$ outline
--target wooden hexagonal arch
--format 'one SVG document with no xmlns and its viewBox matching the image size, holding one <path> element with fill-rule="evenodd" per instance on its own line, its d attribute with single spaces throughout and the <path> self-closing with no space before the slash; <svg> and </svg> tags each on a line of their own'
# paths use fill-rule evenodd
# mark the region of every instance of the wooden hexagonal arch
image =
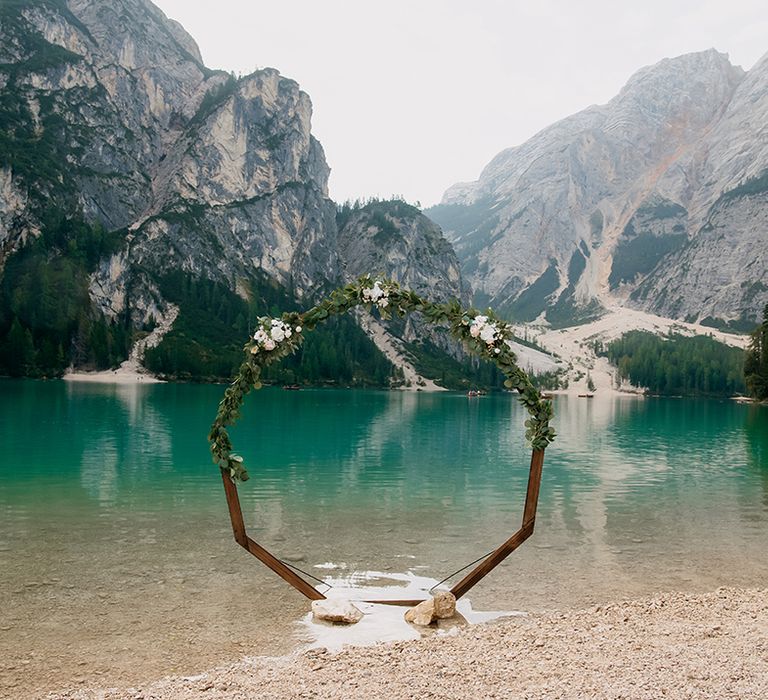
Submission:
<svg viewBox="0 0 768 700">
<path fill-rule="evenodd" d="M 227 428 L 237 420 L 245 396 L 252 388 L 260 388 L 259 380 L 261 369 L 295 351 L 303 341 L 303 335 L 334 314 L 344 313 L 362 304 L 370 311 L 375 306 L 382 318 L 419 311 L 432 324 L 447 325 L 452 335 L 463 343 L 471 353 L 496 364 L 506 377 L 505 386 L 516 391 L 531 416 L 526 420 L 526 436 L 532 447 L 529 475 L 521 527 L 497 548 L 477 562 L 475 567 L 450 589 L 458 599 L 496 567 L 533 534 L 545 449 L 556 435 L 548 423 L 552 416 L 552 404 L 541 397 L 525 372 L 519 368 L 509 342 L 513 338 L 511 327 L 488 311 L 482 314 L 474 309 L 464 310 L 458 302 L 434 303 L 390 280 L 373 278 L 369 275 L 334 291 L 327 299 L 303 313 L 289 312 L 278 318 L 261 318 L 253 339 L 245 346 L 246 358 L 233 382 L 226 390 L 209 435 L 214 462 L 220 467 L 235 541 L 309 599 L 316 600 L 326 597 L 292 568 L 248 536 L 240 504 L 236 483 L 249 478 L 242 458 L 233 452 Z M 415 605 L 419 600 L 379 600 L 374 602 L 398 605 Z"/>
</svg>

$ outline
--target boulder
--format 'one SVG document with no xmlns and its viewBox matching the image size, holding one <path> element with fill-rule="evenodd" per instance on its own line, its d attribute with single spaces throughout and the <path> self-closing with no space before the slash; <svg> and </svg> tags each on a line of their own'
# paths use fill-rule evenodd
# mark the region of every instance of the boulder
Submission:
<svg viewBox="0 0 768 700">
<path fill-rule="evenodd" d="M 437 619 L 447 619 L 453 617 L 456 612 L 456 598 L 450 591 L 439 591 L 433 596 L 434 606 L 434 614 Z"/>
<path fill-rule="evenodd" d="M 435 600 L 431 598 L 421 602 L 414 607 L 407 610 L 404 617 L 407 622 L 421 626 L 429 626 L 436 619 L 435 614 Z"/>
<path fill-rule="evenodd" d="M 433 597 L 421 602 L 414 607 L 408 610 L 405 614 L 405 620 L 410 623 L 422 626 L 428 626 L 438 620 L 452 618 L 456 613 L 456 599 L 454 595 L 447 591 L 440 591 Z"/>
<path fill-rule="evenodd" d="M 336 624 L 353 624 L 359 622 L 363 617 L 363 613 L 354 605 L 348 601 L 340 599 L 325 599 L 313 601 L 311 605 L 314 620 L 320 620 L 330 622 Z"/>
</svg>

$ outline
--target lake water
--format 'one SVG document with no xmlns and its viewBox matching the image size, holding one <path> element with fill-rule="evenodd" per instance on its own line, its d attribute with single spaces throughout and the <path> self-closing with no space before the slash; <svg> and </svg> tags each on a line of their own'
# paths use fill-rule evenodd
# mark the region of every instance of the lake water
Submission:
<svg viewBox="0 0 768 700">
<path fill-rule="evenodd" d="M 219 473 L 209 458 L 206 435 L 222 393 L 222 386 L 172 385 L 127 386 L 0 380 L 0 696 L 19 697 L 74 684 L 124 684 L 172 673 L 191 674 L 243 656 L 283 654 L 306 642 L 306 600 L 233 542 Z M 320 578 L 367 577 L 366 572 L 438 580 L 499 544 L 519 527 L 530 455 L 522 440 L 524 413 L 510 394 L 468 399 L 464 395 L 361 391 L 265 389 L 248 397 L 241 424 L 232 432 L 236 450 L 245 456 L 252 479 L 238 488 L 251 537 Z M 555 398 L 557 440 L 546 452 L 536 534 L 467 596 L 476 610 L 537 610 L 578 606 L 669 590 L 705 591 L 724 585 L 764 586 L 768 572 L 768 408 L 725 402 L 597 397 L 593 399 Z"/>
</svg>

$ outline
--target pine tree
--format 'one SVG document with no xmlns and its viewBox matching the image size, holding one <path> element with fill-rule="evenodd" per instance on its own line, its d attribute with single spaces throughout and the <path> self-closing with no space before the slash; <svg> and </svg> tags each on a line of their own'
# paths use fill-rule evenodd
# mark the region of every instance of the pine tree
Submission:
<svg viewBox="0 0 768 700">
<path fill-rule="evenodd" d="M 10 376 L 18 377 L 29 374 L 34 365 L 35 355 L 35 351 L 32 336 L 28 328 L 24 328 L 19 321 L 18 318 L 14 318 L 6 342 L 6 367 Z"/>
<path fill-rule="evenodd" d="M 768 400 L 768 303 L 763 311 L 763 321 L 752 334 L 750 343 L 745 356 L 744 371 L 745 382 L 749 393 L 753 398 L 760 400 Z"/>
</svg>

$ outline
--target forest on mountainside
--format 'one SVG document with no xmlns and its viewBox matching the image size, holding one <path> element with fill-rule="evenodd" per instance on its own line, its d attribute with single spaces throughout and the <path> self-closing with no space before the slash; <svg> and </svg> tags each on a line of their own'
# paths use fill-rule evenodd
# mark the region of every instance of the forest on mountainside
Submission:
<svg viewBox="0 0 768 700">
<path fill-rule="evenodd" d="M 51 377 L 60 376 L 67 366 L 74 365 L 90 369 L 105 369 L 119 364 L 128 354 L 131 332 L 126 318 L 107 319 L 93 309 L 88 292 L 88 277 L 101 258 L 112 253 L 123 242 L 120 234 L 107 232 L 98 225 L 91 225 L 78 218 L 61 218 L 49 217 L 41 226 L 41 235 L 8 258 L 0 280 L 0 374 L 12 376 Z"/>
<path fill-rule="evenodd" d="M 768 400 L 768 304 L 764 307 L 762 323 L 752 332 L 750 342 L 745 355 L 744 371 L 746 387 L 749 393 L 753 398 L 763 401 Z"/>
<path fill-rule="evenodd" d="M 738 348 L 729 347 L 708 336 L 689 337 L 678 334 L 659 336 L 647 331 L 631 331 L 604 346 L 598 343 L 595 349 L 598 354 L 606 357 L 616 366 L 619 379 L 630 381 L 633 385 L 646 388 L 652 394 L 672 396 L 702 396 L 721 397 L 744 393 L 744 352 Z"/>
</svg>

